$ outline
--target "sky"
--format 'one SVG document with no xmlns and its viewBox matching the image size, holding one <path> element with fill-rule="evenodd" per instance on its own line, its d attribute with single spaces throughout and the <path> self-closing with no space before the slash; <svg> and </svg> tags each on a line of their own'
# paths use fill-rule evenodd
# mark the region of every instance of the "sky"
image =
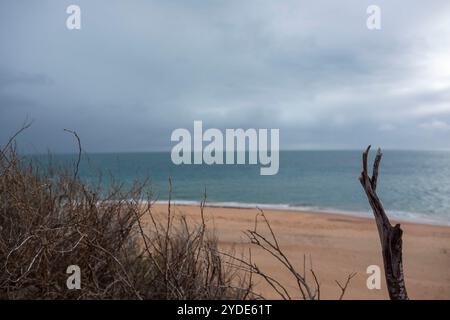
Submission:
<svg viewBox="0 0 450 320">
<path fill-rule="evenodd" d="M 253 0 L 91 1 L 31 1 L 1 0 L 0 5 L 0 146 L 26 121 L 31 119 L 34 125 L 18 138 L 19 147 L 26 152 L 76 152 L 73 139 L 63 128 L 77 131 L 86 152 L 158 151 L 171 149 L 170 134 L 176 128 L 188 128 L 192 133 L 194 120 L 202 120 L 204 128 L 279 128 L 281 149 L 362 149 L 369 144 L 388 149 L 450 149 L 450 1 L 377 1 L 351 0 L 345 1 Z M 81 30 L 66 29 L 66 7 L 76 3 L 81 9 Z M 377 4 L 381 10 L 381 30 L 369 30 L 366 25 L 368 5 Z"/>
</svg>

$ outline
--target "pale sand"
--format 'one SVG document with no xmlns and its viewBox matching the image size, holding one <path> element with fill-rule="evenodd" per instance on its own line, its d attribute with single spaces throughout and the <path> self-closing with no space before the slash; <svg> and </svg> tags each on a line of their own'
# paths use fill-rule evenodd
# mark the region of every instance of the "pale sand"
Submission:
<svg viewBox="0 0 450 320">
<path fill-rule="evenodd" d="M 311 255 L 314 269 L 320 281 L 322 299 L 336 299 L 341 292 L 334 280 L 343 282 L 349 273 L 358 272 L 350 283 L 345 299 L 389 299 L 383 274 L 382 273 L 381 290 L 368 290 L 366 284 L 366 268 L 370 265 L 379 265 L 383 273 L 383 264 L 378 234 L 373 219 L 334 214 L 269 210 L 264 210 L 279 240 L 280 245 L 299 271 L 303 271 L 303 257 Z M 450 299 L 450 227 L 426 225 L 410 223 L 401 223 L 403 231 L 403 259 L 407 290 L 411 299 Z M 219 238 L 221 249 L 226 251 L 234 245 L 237 253 L 244 251 L 248 252 L 249 243 L 242 231 L 253 228 L 257 209 L 218 208 L 208 207 L 204 210 L 208 226 L 214 227 Z M 291 277 L 270 255 L 252 247 L 252 258 L 261 268 L 291 288 L 291 293 L 298 295 Z M 200 220 L 200 211 L 198 206 L 186 206 L 176 205 L 175 212 L 184 214 L 195 222 Z M 267 298 L 279 298 L 274 292 L 262 283 L 256 287 Z M 156 212 L 167 212 L 167 206 L 159 204 L 154 207 Z"/>
</svg>

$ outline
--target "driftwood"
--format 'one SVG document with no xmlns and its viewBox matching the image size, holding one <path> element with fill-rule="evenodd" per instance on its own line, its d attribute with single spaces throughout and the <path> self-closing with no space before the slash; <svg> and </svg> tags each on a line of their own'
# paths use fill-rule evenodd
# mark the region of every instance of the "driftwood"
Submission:
<svg viewBox="0 0 450 320">
<path fill-rule="evenodd" d="M 362 163 L 363 161 L 363 170 L 359 179 L 367 197 L 374 214 L 382 248 L 382 252 L 386 281 L 390 298 L 392 300 L 407 300 L 408 298 L 404 278 L 402 260 L 402 230 L 399 223 L 392 227 L 376 192 L 379 165 L 382 157 L 381 149 L 378 149 L 373 166 L 372 178 L 369 177 L 367 168 L 368 156 L 370 149 L 370 145 L 363 154 Z"/>
</svg>

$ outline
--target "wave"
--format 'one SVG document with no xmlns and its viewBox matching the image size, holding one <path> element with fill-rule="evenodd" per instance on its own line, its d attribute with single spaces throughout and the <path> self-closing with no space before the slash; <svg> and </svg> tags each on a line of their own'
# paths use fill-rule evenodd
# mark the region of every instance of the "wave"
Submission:
<svg viewBox="0 0 450 320">
<path fill-rule="evenodd" d="M 225 208 L 248 209 L 257 209 L 291 211 L 296 211 L 331 214 L 339 214 L 359 217 L 372 218 L 374 214 L 370 211 L 358 210 L 345 210 L 334 208 L 302 205 L 280 204 L 254 203 L 238 202 L 208 202 L 205 204 L 209 207 Z M 430 216 L 430 214 L 415 212 L 410 212 L 398 210 L 393 210 L 385 209 L 391 219 L 401 222 L 408 222 L 433 225 L 450 226 L 450 221 L 448 221 L 448 217 L 436 215 Z M 202 202 L 191 200 L 172 200 L 171 202 L 176 205 L 198 206 Z M 168 200 L 160 200 L 153 202 L 157 204 L 167 204 Z"/>
</svg>

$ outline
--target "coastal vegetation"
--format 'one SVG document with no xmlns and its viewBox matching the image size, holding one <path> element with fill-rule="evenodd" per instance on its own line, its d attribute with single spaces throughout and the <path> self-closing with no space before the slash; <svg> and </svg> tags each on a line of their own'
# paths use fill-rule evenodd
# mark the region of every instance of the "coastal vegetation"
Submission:
<svg viewBox="0 0 450 320">
<path fill-rule="evenodd" d="M 100 183 L 95 187 L 82 181 L 78 174 L 81 155 L 81 142 L 76 132 L 66 130 L 77 139 L 79 154 L 73 168 L 45 165 L 18 155 L 15 137 L 29 126 L 27 124 L 0 149 L 0 299 L 255 299 L 265 299 L 254 288 L 256 278 L 262 279 L 283 299 L 294 299 L 281 283 L 252 262 L 250 255 L 239 254 L 233 251 L 223 252 L 219 246 L 214 230 L 208 230 L 203 215 L 207 195 L 200 205 L 201 222 L 196 224 L 190 222 L 181 214 L 175 214 L 169 197 L 166 215 L 162 216 L 154 213 L 152 209 L 152 195 L 149 180 L 134 183 L 132 187 L 125 188 L 119 183 L 113 183 L 108 190 L 103 190 Z M 256 216 L 254 229 L 245 231 L 249 241 L 254 246 L 263 250 L 294 276 L 301 299 L 320 299 L 320 284 L 312 269 L 299 272 L 289 260 L 280 246 L 267 218 L 262 211 Z M 81 283 L 78 289 L 69 289 L 67 272 L 75 265 L 82 272 Z M 341 286 L 342 298 L 353 275 Z M 312 273 L 312 283 L 306 280 L 306 273 Z M 169 179 L 169 196 L 172 192 L 172 184 Z M 261 220 L 265 229 L 258 227 Z"/>
<path fill-rule="evenodd" d="M 78 155 L 73 167 L 45 165 L 18 154 L 15 140 L 16 136 L 29 127 L 29 123 L 16 133 L 0 151 L 0 299 L 237 299 L 265 299 L 255 288 L 256 278 L 263 281 L 282 299 L 316 300 L 321 298 L 320 283 L 310 261 L 310 269 L 306 267 L 306 254 L 303 260 L 303 270 L 299 271 L 284 252 L 268 219 L 262 210 L 256 215 L 253 228 L 244 232 L 251 247 L 264 252 L 292 276 L 297 294 L 293 295 L 287 287 L 252 261 L 251 249 L 247 254 L 222 250 L 214 230 L 208 229 L 204 215 L 206 192 L 199 207 L 201 220 L 198 224 L 187 220 L 185 215 L 176 213 L 171 204 L 172 182 L 169 178 L 169 198 L 165 215 L 153 211 L 153 199 L 149 179 L 136 181 L 128 188 L 119 182 L 111 184 L 106 191 L 100 182 L 95 186 L 80 179 L 79 172 L 82 151 L 80 138 L 75 131 L 65 130 L 77 139 Z M 374 213 L 380 238 L 387 285 L 390 299 L 408 299 L 405 286 L 402 263 L 402 231 L 398 225 L 392 227 L 376 192 L 379 166 L 382 155 L 379 150 L 374 161 L 372 177 L 368 173 L 367 159 L 370 147 L 363 154 L 363 169 L 360 180 Z M 69 285 L 68 273 L 74 270 L 82 271 L 82 278 L 75 287 Z M 337 298 L 342 299 L 355 273 L 350 273 L 344 283 L 336 282 L 342 292 Z"/>
</svg>

